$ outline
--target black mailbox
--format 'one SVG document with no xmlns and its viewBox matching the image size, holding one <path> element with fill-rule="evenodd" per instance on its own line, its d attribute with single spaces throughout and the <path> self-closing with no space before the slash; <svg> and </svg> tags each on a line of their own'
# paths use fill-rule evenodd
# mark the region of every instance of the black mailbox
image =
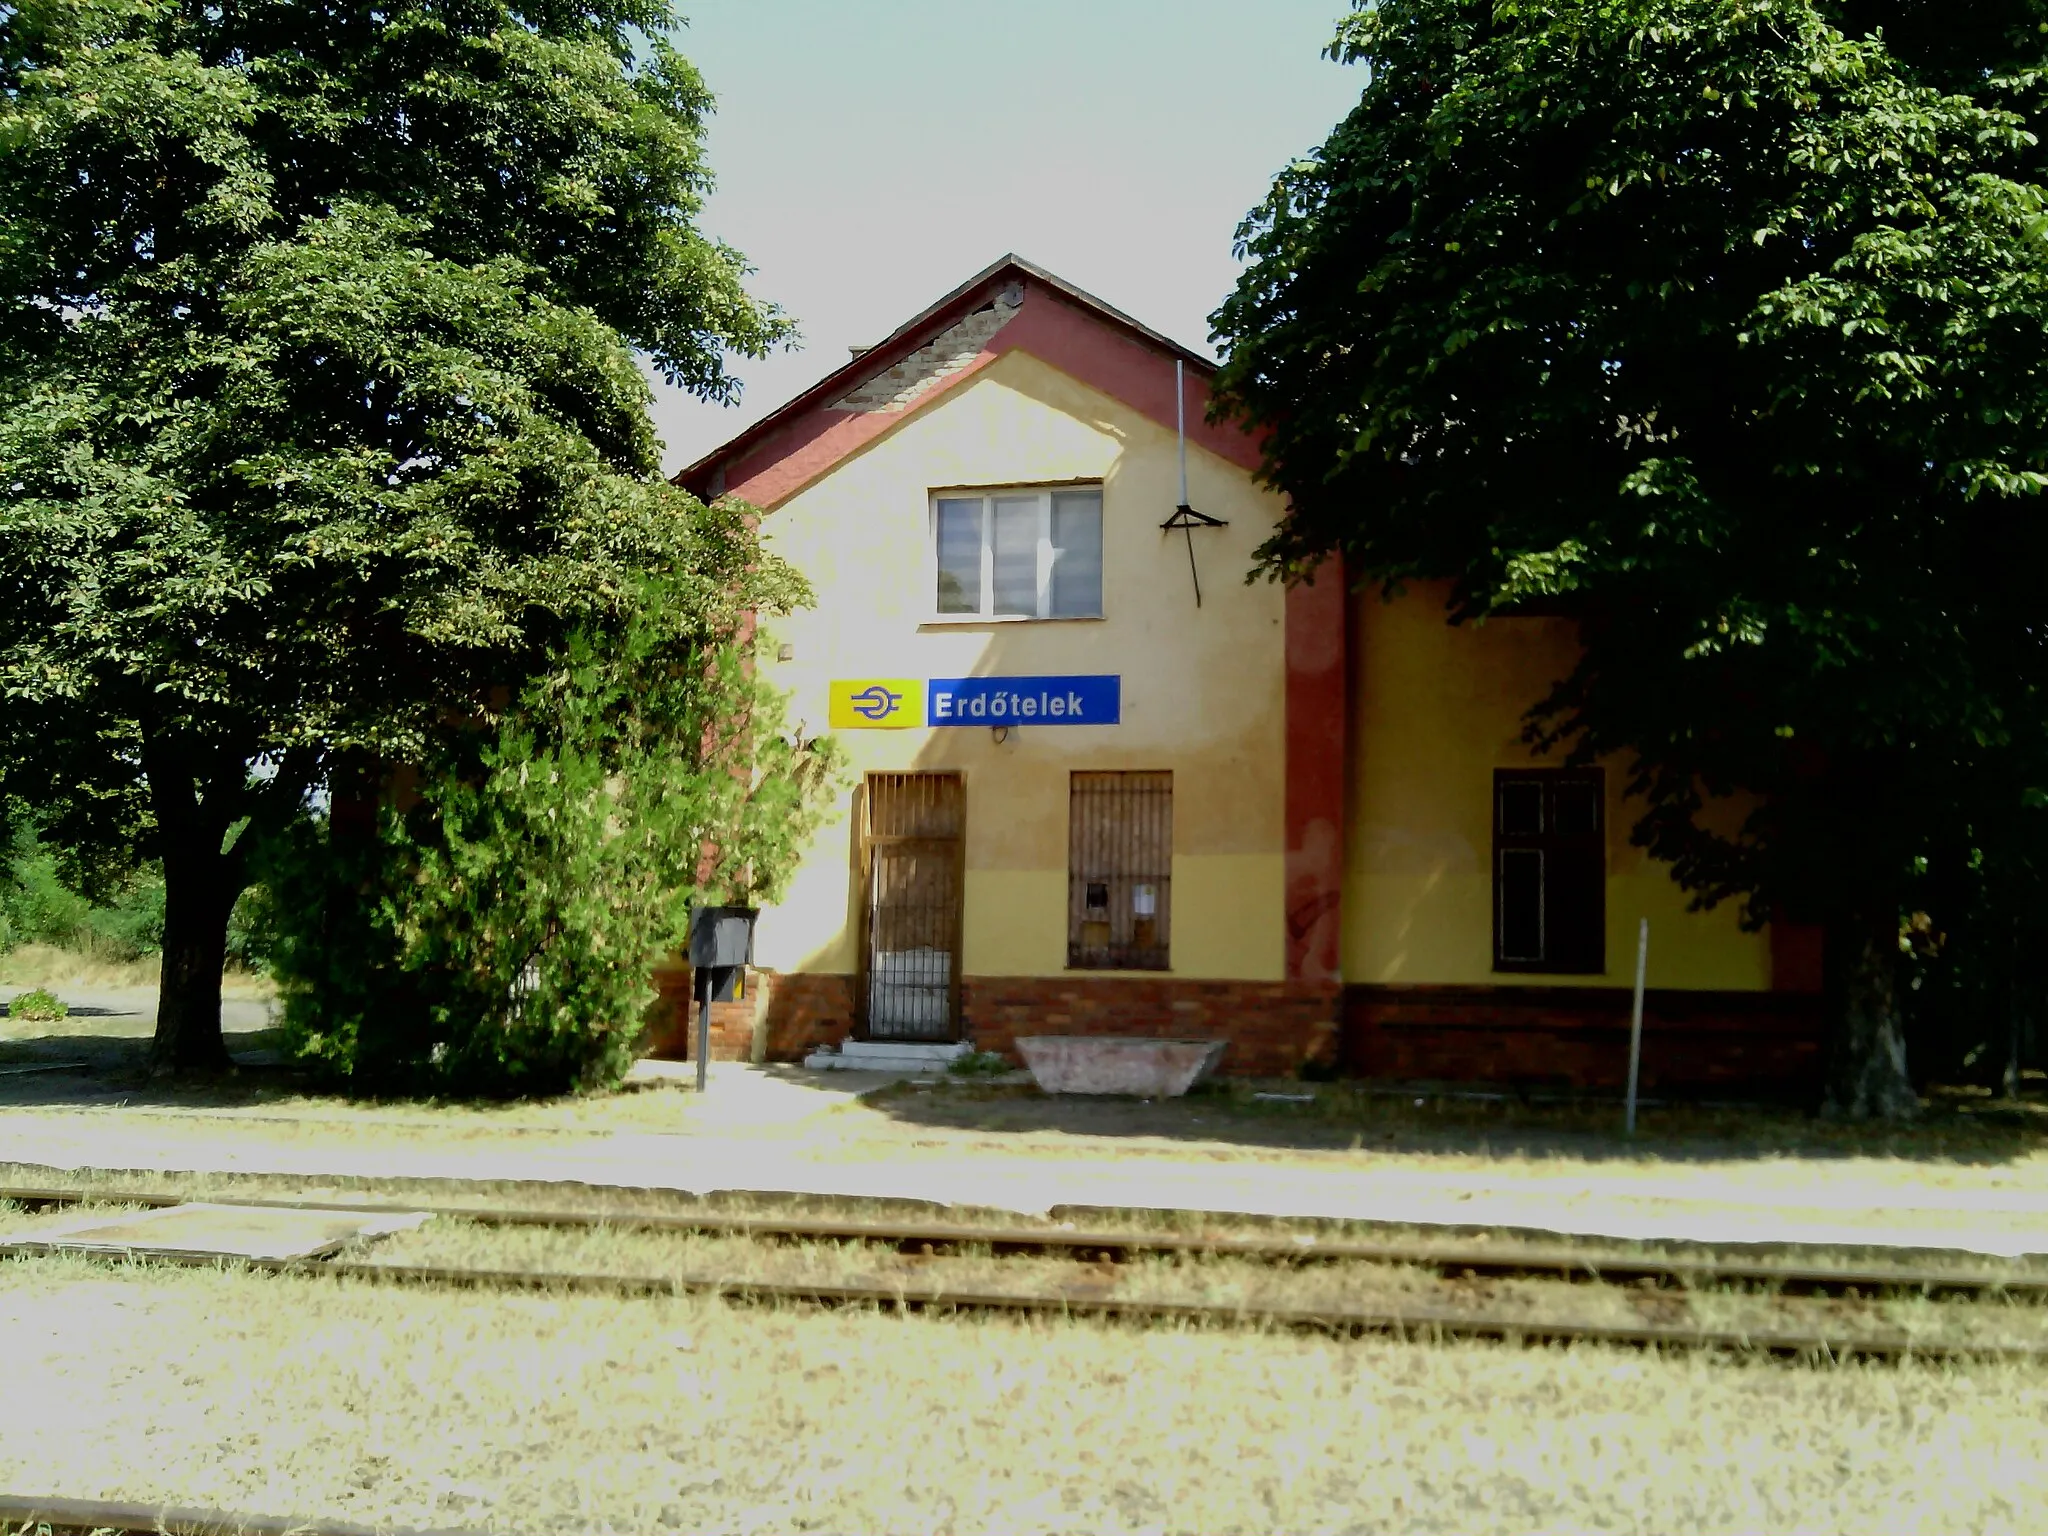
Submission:
<svg viewBox="0 0 2048 1536">
<path fill-rule="evenodd" d="M 757 908 L 702 906 L 691 909 L 688 931 L 688 951 L 699 1008 L 696 1049 L 698 1091 L 703 1092 L 707 1086 L 710 1004 L 716 1000 L 730 1000 L 734 994 L 734 983 L 751 959 L 751 939 Z"/>
<path fill-rule="evenodd" d="M 688 935 L 689 961 L 694 969 L 722 969 L 743 967 L 751 962 L 751 938 L 758 909 L 746 907 L 707 907 L 696 907 L 691 911 Z"/>
</svg>

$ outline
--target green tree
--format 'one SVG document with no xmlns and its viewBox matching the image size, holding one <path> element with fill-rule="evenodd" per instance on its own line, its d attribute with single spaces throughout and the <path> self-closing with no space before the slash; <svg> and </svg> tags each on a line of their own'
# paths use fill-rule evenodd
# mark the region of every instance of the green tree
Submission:
<svg viewBox="0 0 2048 1536">
<path fill-rule="evenodd" d="M 0 772 L 60 840 L 119 859 L 160 857 L 166 888 L 158 1067 L 220 1063 L 219 974 L 229 911 L 248 877 L 247 850 L 353 760 L 409 760 L 447 720 L 476 713 L 548 665 L 571 631 L 620 625 L 645 573 L 682 570 L 713 536 L 752 541 L 742 521 L 713 516 L 661 480 L 636 348 L 672 382 L 714 399 L 733 395 L 726 355 L 758 355 L 789 333 L 786 320 L 744 293 L 741 258 L 694 227 L 709 182 L 700 147 L 710 97 L 668 38 L 673 19 L 663 0 L 527 4 L 496 0 L 11 0 L 0 8 Z M 749 576 L 714 596 L 733 626 L 755 597 Z"/>
<path fill-rule="evenodd" d="M 1286 170 L 1239 233 L 1251 266 L 1213 321 L 1228 354 L 1218 401 L 1267 431 L 1265 474 L 1293 503 L 1262 563 L 1288 575 L 1340 550 L 1364 579 L 1450 578 L 1455 621 L 1561 603 L 1579 616 L 1584 660 L 1530 715 L 1531 739 L 1584 755 L 1623 753 L 1644 812 L 1633 833 L 1703 903 L 1740 898 L 1749 918 L 1824 922 L 1836 1025 L 1826 1104 L 1850 1116 L 1911 1113 L 1896 987 L 1902 917 L 1955 870 L 2042 840 L 2028 797 L 2048 776 L 2043 748 L 2040 491 L 2048 481 L 2048 382 L 2040 370 L 2048 305 L 2048 203 L 2032 179 L 2034 79 L 1993 73 L 2043 47 L 2030 4 L 1987 7 L 1997 25 L 1943 30 L 1920 4 L 1829 7 L 1809 0 L 1387 0 L 1346 20 L 1332 52 L 1369 70 L 1359 104 L 1316 153 Z M 1740 791 L 1759 797 L 1736 836 L 1702 825 L 1703 797 Z M 1886 19 L 1914 23 L 1912 49 L 1865 29 Z"/>
<path fill-rule="evenodd" d="M 749 648 L 714 630 L 690 633 L 707 604 L 675 581 L 645 584 L 629 624 L 604 634 L 580 632 L 492 725 L 445 731 L 408 776 L 408 794 L 378 796 L 294 827 L 287 849 L 266 849 L 265 889 L 271 894 L 270 960 L 285 1000 L 284 1023 L 301 1054 L 364 1086 L 526 1096 L 612 1085 L 624 1072 L 642 1033 L 656 962 L 683 944 L 689 904 L 772 901 L 796 866 L 796 844 L 815 827 L 837 768 L 832 743 L 790 734 L 777 697 L 753 673 Z M 686 582 L 734 582 L 742 573 L 707 563 L 690 570 Z"/>
</svg>

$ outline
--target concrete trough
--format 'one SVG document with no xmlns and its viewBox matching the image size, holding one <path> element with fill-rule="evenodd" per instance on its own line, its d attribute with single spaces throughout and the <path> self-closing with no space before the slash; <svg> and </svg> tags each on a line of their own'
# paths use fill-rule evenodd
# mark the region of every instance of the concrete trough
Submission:
<svg viewBox="0 0 2048 1536">
<path fill-rule="evenodd" d="M 1048 1093 L 1172 1097 L 1184 1095 L 1213 1070 L 1228 1042 L 1208 1039 L 1071 1036 L 1018 1037 L 1016 1045 L 1039 1088 Z"/>
</svg>

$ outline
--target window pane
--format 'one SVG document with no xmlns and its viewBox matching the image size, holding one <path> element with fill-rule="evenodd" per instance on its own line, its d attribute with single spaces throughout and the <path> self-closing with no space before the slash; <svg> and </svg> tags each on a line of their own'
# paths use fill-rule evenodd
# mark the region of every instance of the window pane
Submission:
<svg viewBox="0 0 2048 1536">
<path fill-rule="evenodd" d="M 1544 959 L 1543 891 L 1545 854 L 1535 849 L 1502 849 L 1498 854 L 1497 900 L 1498 904 L 1499 959 L 1514 962 L 1536 962 Z"/>
<path fill-rule="evenodd" d="M 1098 491 L 1053 493 L 1051 513 L 1051 532 L 1053 568 L 1049 614 L 1060 616 L 1098 616 L 1102 613 L 1101 592 L 1102 562 L 1101 496 Z"/>
<path fill-rule="evenodd" d="M 1544 958 L 1552 970 L 1563 973 L 1599 973 L 1605 969 L 1604 916 L 1604 860 L 1597 846 L 1561 849 L 1546 856 Z"/>
<path fill-rule="evenodd" d="M 1562 780 L 1553 787 L 1553 831 L 1560 836 L 1591 837 L 1599 832 L 1599 806 L 1596 787 L 1590 782 Z"/>
<path fill-rule="evenodd" d="M 1038 612 L 1038 551 L 1041 501 L 1035 496 L 1023 497 L 998 497 L 994 499 L 993 556 L 994 614 L 1037 616 Z"/>
<path fill-rule="evenodd" d="M 938 500 L 936 611 L 943 614 L 982 612 L 981 553 L 982 500 L 976 499 L 942 499 Z"/>
<path fill-rule="evenodd" d="M 1540 835 L 1543 831 L 1543 784 L 1539 781 L 1522 780 L 1518 781 L 1503 781 L 1498 784 L 1498 835 L 1511 837 Z"/>
</svg>

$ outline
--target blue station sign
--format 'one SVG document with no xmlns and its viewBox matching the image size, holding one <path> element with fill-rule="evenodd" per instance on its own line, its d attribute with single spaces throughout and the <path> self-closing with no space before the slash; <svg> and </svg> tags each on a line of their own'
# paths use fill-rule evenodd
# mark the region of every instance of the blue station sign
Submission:
<svg viewBox="0 0 2048 1536">
<path fill-rule="evenodd" d="M 1111 675 L 1073 675 L 1069 676 L 939 678 L 927 680 L 925 722 L 926 726 L 1113 725 L 1120 723 L 1120 676 Z"/>
</svg>

